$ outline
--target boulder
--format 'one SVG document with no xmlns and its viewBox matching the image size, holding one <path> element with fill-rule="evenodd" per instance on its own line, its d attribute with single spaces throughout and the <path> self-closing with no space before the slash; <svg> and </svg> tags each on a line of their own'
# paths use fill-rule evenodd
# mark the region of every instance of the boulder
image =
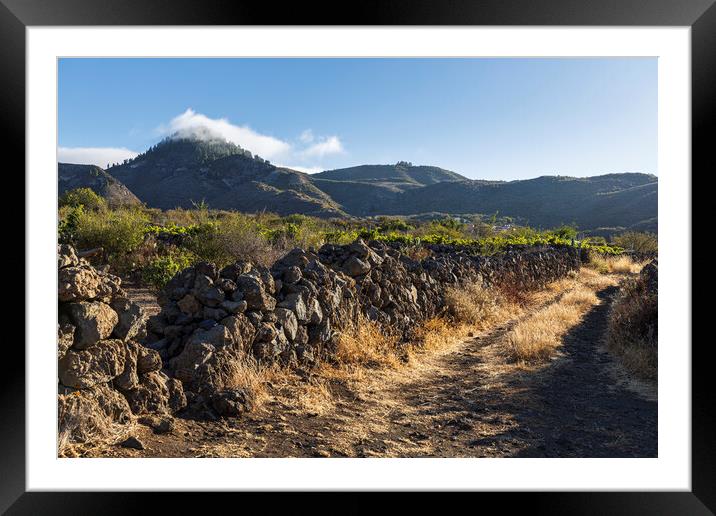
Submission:
<svg viewBox="0 0 716 516">
<path fill-rule="evenodd" d="M 101 340 L 107 339 L 112 333 L 119 320 L 117 313 L 108 305 L 99 301 L 92 302 L 80 301 L 82 302 L 70 303 L 67 308 L 70 319 L 76 328 L 73 347 L 80 350 L 85 349 L 94 345 Z"/>
<path fill-rule="evenodd" d="M 222 417 L 236 417 L 252 410 L 255 402 L 251 392 L 241 389 L 228 389 L 215 392 L 211 398 L 211 404 L 213 409 Z"/>
<path fill-rule="evenodd" d="M 286 308 L 277 308 L 275 312 L 276 313 L 277 321 L 281 326 L 287 339 L 292 342 L 296 337 L 298 329 L 298 322 L 294 313 L 290 310 Z"/>
<path fill-rule="evenodd" d="M 58 363 L 58 370 L 60 382 L 66 386 L 81 389 L 85 389 L 101 383 L 106 383 L 118 376 L 124 371 L 125 361 L 125 343 L 119 339 L 99 341 L 95 346 L 83 351 L 69 350 Z"/>
<path fill-rule="evenodd" d="M 110 306 L 118 315 L 118 323 L 114 328 L 112 336 L 124 340 L 130 340 L 135 338 L 143 328 L 145 321 L 145 317 L 143 309 L 137 304 L 124 297 L 117 297 L 111 301 Z"/>
</svg>

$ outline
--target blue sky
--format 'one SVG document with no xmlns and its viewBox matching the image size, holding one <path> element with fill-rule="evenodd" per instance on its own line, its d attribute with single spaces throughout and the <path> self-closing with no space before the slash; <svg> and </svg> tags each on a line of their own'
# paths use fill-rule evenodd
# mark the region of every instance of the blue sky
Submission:
<svg viewBox="0 0 716 516">
<path fill-rule="evenodd" d="M 311 172 L 361 164 L 394 163 L 400 160 L 446 168 L 476 179 L 521 179 L 547 175 L 585 176 L 617 172 L 657 173 L 657 62 L 655 58 L 523 59 L 61 59 L 59 63 L 59 161 L 108 163 L 141 152 L 173 131 L 203 125 L 275 163 Z"/>
</svg>

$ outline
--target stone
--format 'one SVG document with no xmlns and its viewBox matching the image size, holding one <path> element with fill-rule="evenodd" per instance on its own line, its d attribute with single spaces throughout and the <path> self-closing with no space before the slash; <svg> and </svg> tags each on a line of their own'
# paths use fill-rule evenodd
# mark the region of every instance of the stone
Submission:
<svg viewBox="0 0 716 516">
<path fill-rule="evenodd" d="M 226 312 L 234 314 L 235 313 L 242 313 L 246 311 L 248 306 L 247 302 L 243 299 L 239 301 L 231 301 L 227 300 L 222 303 L 220 307 L 227 311 Z"/>
<path fill-rule="evenodd" d="M 295 313 L 298 322 L 308 322 L 309 320 L 307 309 L 303 296 L 299 293 L 293 293 L 286 296 L 285 299 L 278 304 L 279 307 L 288 309 Z"/>
<path fill-rule="evenodd" d="M 118 392 L 111 388 L 106 384 L 99 384 L 90 389 L 76 390 L 62 388 L 58 396 L 58 425 L 59 435 L 71 442 L 90 442 L 95 439 L 108 436 L 114 423 L 123 424 L 129 422 L 132 417 L 130 408 L 125 398 Z"/>
<path fill-rule="evenodd" d="M 170 362 L 174 370 L 174 377 L 184 383 L 189 383 L 193 381 L 198 368 L 209 360 L 215 351 L 215 349 L 212 345 L 201 342 L 194 342 L 190 341 L 184 347 L 183 351 Z"/>
<path fill-rule="evenodd" d="M 112 336 L 124 340 L 130 340 L 135 338 L 141 331 L 145 323 L 145 317 L 143 309 L 137 304 L 124 297 L 117 297 L 111 301 L 110 306 L 118 315 L 118 322 L 113 331 Z"/>
<path fill-rule="evenodd" d="M 58 300 L 62 302 L 82 301 L 94 299 L 102 293 L 100 276 L 93 268 L 80 266 L 70 266 L 58 270 Z"/>
<path fill-rule="evenodd" d="M 75 326 L 70 323 L 67 317 L 60 317 L 60 321 L 58 324 L 58 359 L 61 359 L 66 353 L 69 348 L 73 345 L 75 330 Z"/>
<path fill-rule="evenodd" d="M 277 317 L 277 321 L 281 326 L 287 339 L 290 341 L 294 341 L 298 330 L 298 322 L 295 315 L 291 310 L 284 308 L 277 308 L 275 312 Z"/>
<path fill-rule="evenodd" d="M 139 384 L 139 377 L 137 369 L 137 357 L 139 345 L 133 342 L 128 342 L 125 351 L 125 365 L 122 373 L 113 380 L 113 385 L 121 391 L 127 391 L 136 388 Z"/>
<path fill-rule="evenodd" d="M 203 319 L 212 319 L 216 321 L 220 320 L 227 316 L 229 313 L 221 308 L 204 307 L 203 312 Z"/>
<path fill-rule="evenodd" d="M 212 408 L 222 417 L 236 417 L 252 410 L 255 402 L 252 394 L 248 391 L 241 389 L 227 389 L 215 392 L 212 396 L 211 401 Z"/>
<path fill-rule="evenodd" d="M 302 273 L 300 268 L 296 266 L 291 266 L 286 269 L 283 273 L 282 278 L 283 282 L 287 284 L 293 284 L 298 282 L 302 277 Z"/>
<path fill-rule="evenodd" d="M 137 438 L 133 436 L 131 436 L 126 439 L 120 443 L 121 447 L 134 449 L 139 450 L 144 450 L 145 448 L 144 444 Z"/>
<path fill-rule="evenodd" d="M 86 349 L 96 344 L 98 341 L 106 339 L 111 335 L 119 319 L 117 313 L 108 305 L 99 301 L 91 302 L 82 301 L 75 303 L 70 303 L 67 307 L 69 318 L 76 327 L 73 346 L 76 349 L 81 350 Z"/>
<path fill-rule="evenodd" d="M 139 423 L 149 427 L 153 430 L 153 433 L 160 435 L 170 433 L 175 429 L 175 422 L 174 418 L 168 415 L 146 415 L 138 419 Z"/>
<path fill-rule="evenodd" d="M 177 302 L 177 306 L 181 311 L 183 313 L 189 315 L 193 315 L 201 311 L 202 307 L 195 297 L 190 294 L 187 294 Z"/>
<path fill-rule="evenodd" d="M 247 309 L 251 310 L 272 311 L 275 307 L 276 303 L 275 299 L 264 290 L 264 286 L 260 279 L 248 274 L 243 274 L 236 279 L 237 287 L 243 294 L 243 298 L 247 303 Z"/>
<path fill-rule="evenodd" d="M 58 244 L 57 249 L 58 269 L 66 267 L 73 267 L 79 265 L 79 260 L 73 247 L 69 245 L 65 244 Z"/>
<path fill-rule="evenodd" d="M 58 372 L 60 381 L 63 385 L 79 389 L 85 389 L 100 383 L 106 383 L 122 373 L 125 365 L 125 342 L 115 339 L 101 341 L 87 350 L 81 351 L 69 350 L 66 354 L 58 363 Z"/>
<path fill-rule="evenodd" d="M 371 267 L 368 263 L 362 260 L 355 256 L 351 256 L 346 262 L 343 267 L 346 272 L 352 277 L 359 276 L 365 274 L 370 271 Z"/>
<path fill-rule="evenodd" d="M 169 392 L 165 382 L 157 372 L 151 372 L 140 377 L 138 386 L 126 392 L 125 395 L 133 414 L 138 415 L 157 413 L 166 413 L 169 409 L 168 402 L 169 396 Z"/>
<path fill-rule="evenodd" d="M 251 348 L 256 331 L 254 326 L 244 314 L 235 314 L 224 319 L 219 323 L 227 328 L 231 335 L 237 348 L 241 349 L 245 352 L 248 352 Z"/>
<path fill-rule="evenodd" d="M 154 371 L 159 371 L 162 367 L 162 359 L 157 351 L 138 344 L 137 353 L 137 358 L 136 362 L 138 375 L 142 375 Z"/>
</svg>

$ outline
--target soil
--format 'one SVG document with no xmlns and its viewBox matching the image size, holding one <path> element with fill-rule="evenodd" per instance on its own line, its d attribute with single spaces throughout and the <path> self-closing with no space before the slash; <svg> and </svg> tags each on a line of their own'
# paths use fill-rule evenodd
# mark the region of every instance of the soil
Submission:
<svg viewBox="0 0 716 516">
<path fill-rule="evenodd" d="M 360 381 L 330 380 L 314 375 L 294 375 L 286 384 L 269 386 L 269 399 L 259 410 L 240 418 L 212 421 L 199 421 L 178 417 L 173 434 L 155 435 L 148 427 L 138 426 L 133 433 L 145 446 L 144 451 L 112 446 L 91 455 L 137 457 L 657 457 L 657 403 L 652 388 L 634 389 L 640 383 L 626 376 L 616 360 L 602 348 L 608 309 L 617 288 L 612 286 L 597 293 L 600 300 L 564 338 L 561 350 L 549 363 L 538 366 L 521 366 L 507 361 L 500 345 L 502 337 L 518 321 L 519 317 L 420 359 L 416 363 L 394 369 L 369 370 Z M 295 393 L 320 391 L 319 385 L 327 385 L 331 396 L 299 401 Z M 127 286 L 132 295 L 147 295 L 133 286 Z"/>
</svg>

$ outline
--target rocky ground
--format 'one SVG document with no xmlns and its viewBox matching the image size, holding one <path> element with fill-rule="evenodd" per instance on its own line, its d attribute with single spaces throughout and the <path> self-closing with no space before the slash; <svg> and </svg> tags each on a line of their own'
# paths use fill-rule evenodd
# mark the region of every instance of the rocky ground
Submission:
<svg viewBox="0 0 716 516">
<path fill-rule="evenodd" d="M 158 435 L 146 426 L 137 426 L 133 434 L 141 443 L 142 449 L 111 446 L 89 452 L 90 456 L 167 457 L 636 457 L 657 457 L 657 406 L 654 386 L 642 384 L 628 377 L 603 346 L 607 312 L 617 287 L 611 286 L 598 292 L 600 300 L 564 338 L 560 353 L 545 365 L 526 367 L 506 361 L 501 345 L 503 336 L 523 315 L 504 320 L 490 329 L 431 353 L 426 353 L 395 369 L 371 369 L 344 379 L 322 375 L 321 370 L 310 376 L 290 375 L 268 385 L 268 400 L 256 411 L 238 418 L 202 421 L 178 417 L 173 433 Z M 538 302 L 545 305 L 557 301 L 558 292 Z M 128 285 L 128 295 L 147 295 Z"/>
</svg>

